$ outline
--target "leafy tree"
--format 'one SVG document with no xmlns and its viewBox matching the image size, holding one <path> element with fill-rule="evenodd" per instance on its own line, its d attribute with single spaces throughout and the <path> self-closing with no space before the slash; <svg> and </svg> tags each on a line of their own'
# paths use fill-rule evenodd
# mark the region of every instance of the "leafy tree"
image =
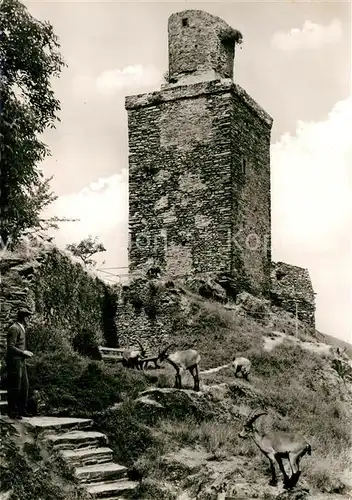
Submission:
<svg viewBox="0 0 352 500">
<path fill-rule="evenodd" d="M 90 258 L 97 253 L 106 251 L 106 249 L 102 243 L 98 241 L 98 237 L 93 238 L 90 234 L 87 239 L 83 239 L 79 244 L 72 244 L 66 245 L 66 249 L 70 251 L 74 255 L 82 260 L 85 265 L 94 267 L 97 262 Z"/>
<path fill-rule="evenodd" d="M 2 212 L 1 217 L 0 235 L 2 244 L 11 247 L 17 242 L 23 231 L 29 228 L 37 228 L 44 229 L 52 224 L 55 228 L 58 218 L 44 219 L 40 216 L 42 210 L 56 198 L 49 186 L 50 178 L 45 178 L 37 164 L 50 154 L 48 147 L 38 138 L 48 127 L 55 128 L 55 122 L 59 120 L 57 114 L 60 109 L 60 102 L 55 98 L 51 85 L 52 77 L 58 77 L 64 63 L 59 51 L 59 43 L 50 23 L 37 20 L 31 16 L 26 7 L 17 0 L 1 0 L 0 17 L 0 136 L 1 169 L 0 178 Z"/>
</svg>

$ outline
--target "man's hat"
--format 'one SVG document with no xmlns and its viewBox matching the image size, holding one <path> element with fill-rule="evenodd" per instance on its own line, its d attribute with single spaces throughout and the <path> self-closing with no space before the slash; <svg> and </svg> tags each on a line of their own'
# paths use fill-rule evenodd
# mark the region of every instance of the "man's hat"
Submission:
<svg viewBox="0 0 352 500">
<path fill-rule="evenodd" d="M 25 308 L 21 308 L 20 310 L 19 308 L 18 315 L 25 316 L 31 316 L 33 313 L 29 309 Z"/>
</svg>

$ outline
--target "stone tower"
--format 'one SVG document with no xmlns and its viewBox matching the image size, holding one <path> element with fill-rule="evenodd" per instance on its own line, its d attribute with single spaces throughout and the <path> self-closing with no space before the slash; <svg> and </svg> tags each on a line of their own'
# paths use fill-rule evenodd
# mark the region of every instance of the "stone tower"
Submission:
<svg viewBox="0 0 352 500">
<path fill-rule="evenodd" d="M 270 267 L 271 263 L 270 240 L 270 139 L 272 119 L 243 89 L 233 82 L 235 44 L 241 42 L 241 34 L 216 17 L 198 10 L 189 10 L 171 15 L 169 19 L 169 81 L 158 92 L 126 97 L 125 105 L 128 112 L 129 142 L 129 271 L 144 270 L 156 261 L 168 275 L 182 275 L 223 271 L 239 275 L 254 293 L 267 295 L 270 288 Z"/>
</svg>

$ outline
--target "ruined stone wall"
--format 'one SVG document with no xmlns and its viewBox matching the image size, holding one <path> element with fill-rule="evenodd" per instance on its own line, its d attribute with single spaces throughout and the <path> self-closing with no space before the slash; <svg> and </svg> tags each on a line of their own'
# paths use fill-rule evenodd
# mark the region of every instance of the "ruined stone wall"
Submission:
<svg viewBox="0 0 352 500">
<path fill-rule="evenodd" d="M 71 340 L 84 329 L 88 329 L 96 334 L 96 339 L 100 336 L 102 343 L 106 338 L 112 345 L 116 335 L 115 317 L 116 309 L 116 300 L 113 289 L 84 269 L 81 264 L 72 260 L 67 254 L 60 251 L 52 245 L 46 248 L 38 248 L 31 256 L 18 254 L 9 254 L 0 261 L 1 282 L 0 341 L 2 351 L 6 344 L 7 327 L 15 320 L 18 309 L 25 306 L 29 307 L 35 313 L 32 319 L 33 322 L 59 329 Z"/>
<path fill-rule="evenodd" d="M 120 347 L 139 347 L 138 340 L 142 344 L 145 349 L 148 349 L 148 355 L 157 352 L 159 347 L 167 344 L 172 337 L 171 333 L 171 318 L 166 317 L 154 319 L 148 317 L 143 310 L 137 314 L 132 304 L 128 303 L 126 304 L 122 302 L 118 304 L 116 319 L 116 323 L 118 335 L 118 343 Z"/>
<path fill-rule="evenodd" d="M 130 247 L 129 252 L 130 271 L 146 268 L 154 259 L 169 275 L 234 270 L 247 274 L 252 289 L 260 293 L 268 294 L 270 278 L 270 252 L 256 251 L 248 256 L 248 247 L 242 245 L 241 251 L 232 241 L 239 229 L 245 236 L 258 232 L 262 244 L 270 234 L 270 182 L 269 155 L 271 119 L 242 89 L 227 79 L 184 86 L 167 88 L 159 92 L 126 98 L 129 132 Z M 242 175 L 241 170 L 244 159 L 248 164 L 246 175 Z"/>
<path fill-rule="evenodd" d="M 297 312 L 298 318 L 315 328 L 315 296 L 310 276 L 308 270 L 300 267 L 281 262 L 276 263 L 272 263 L 271 282 L 271 298 L 273 303 L 286 310 L 295 314 L 297 302 Z"/>
<path fill-rule="evenodd" d="M 163 280 L 152 280 L 140 278 L 135 280 L 128 286 L 123 287 L 120 292 L 117 304 L 116 325 L 118 338 L 118 342 L 121 347 L 134 346 L 138 348 L 138 340 L 151 353 L 155 353 L 160 346 L 164 346 L 172 341 L 176 329 L 180 327 L 180 312 L 188 313 L 189 303 L 181 291 L 173 286 L 168 288 Z"/>
<path fill-rule="evenodd" d="M 270 140 L 272 120 L 240 87 L 236 86 L 236 92 L 232 92 L 232 119 L 231 126 L 233 182 L 233 258 L 234 266 L 247 280 L 249 290 L 254 294 L 268 296 L 270 288 L 271 236 L 270 166 Z"/>
</svg>

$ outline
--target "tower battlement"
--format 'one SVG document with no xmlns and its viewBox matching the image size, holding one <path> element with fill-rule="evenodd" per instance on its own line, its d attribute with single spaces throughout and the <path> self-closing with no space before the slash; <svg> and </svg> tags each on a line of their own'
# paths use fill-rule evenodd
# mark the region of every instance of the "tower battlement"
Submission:
<svg viewBox="0 0 352 500">
<path fill-rule="evenodd" d="M 232 28 L 220 18 L 199 10 L 186 10 L 170 16 L 168 23 L 169 67 L 169 84 L 179 84 L 225 78 L 233 79 L 235 47 L 236 43 L 241 43 L 242 39 L 240 32 Z"/>
</svg>

